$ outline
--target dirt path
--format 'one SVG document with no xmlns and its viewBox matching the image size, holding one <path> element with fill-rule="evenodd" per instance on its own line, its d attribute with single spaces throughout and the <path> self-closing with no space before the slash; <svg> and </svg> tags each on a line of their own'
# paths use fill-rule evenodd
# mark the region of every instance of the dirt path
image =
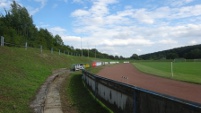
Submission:
<svg viewBox="0 0 201 113">
<path fill-rule="evenodd" d="M 146 74 L 139 71 L 131 64 L 117 64 L 119 65 L 110 66 L 106 67 L 100 71 L 97 75 L 101 76 L 118 81 L 126 83 L 142 88 L 160 93 L 165 94 L 179 98 L 195 102 L 200 103 L 201 103 L 201 85 L 188 83 L 184 82 L 177 81 L 163 78 Z"/>
<path fill-rule="evenodd" d="M 62 111 L 60 97 L 59 93 L 60 87 L 60 86 L 65 79 L 68 75 L 70 71 L 66 69 L 60 69 L 53 72 L 53 76 L 52 74 L 41 87 L 36 96 L 34 101 L 30 104 L 30 106 L 34 111 L 36 113 L 63 113 Z"/>
</svg>

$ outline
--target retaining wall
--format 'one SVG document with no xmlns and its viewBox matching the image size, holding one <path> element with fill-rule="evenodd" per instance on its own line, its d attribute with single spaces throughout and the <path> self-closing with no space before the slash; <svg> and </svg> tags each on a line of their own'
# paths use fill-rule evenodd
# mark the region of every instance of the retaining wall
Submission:
<svg viewBox="0 0 201 113">
<path fill-rule="evenodd" d="M 201 113 L 201 104 L 196 103 L 187 101 L 169 96 L 157 93 L 147 90 L 133 86 L 119 82 L 105 78 L 92 74 L 84 70 L 83 71 L 83 79 L 88 87 L 99 100 L 100 100 L 110 108 L 116 113 Z"/>
</svg>

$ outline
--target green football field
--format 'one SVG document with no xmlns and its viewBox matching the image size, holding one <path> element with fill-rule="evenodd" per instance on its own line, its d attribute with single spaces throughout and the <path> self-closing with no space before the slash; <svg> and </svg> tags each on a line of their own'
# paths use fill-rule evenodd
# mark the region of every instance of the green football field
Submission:
<svg viewBox="0 0 201 113">
<path fill-rule="evenodd" d="M 173 62 L 172 65 L 172 72 L 171 69 L 171 62 L 135 62 L 137 63 L 133 63 L 135 67 L 139 69 L 140 71 L 154 75 L 155 75 L 168 78 L 184 81 L 189 82 L 201 84 L 201 62 Z"/>
</svg>

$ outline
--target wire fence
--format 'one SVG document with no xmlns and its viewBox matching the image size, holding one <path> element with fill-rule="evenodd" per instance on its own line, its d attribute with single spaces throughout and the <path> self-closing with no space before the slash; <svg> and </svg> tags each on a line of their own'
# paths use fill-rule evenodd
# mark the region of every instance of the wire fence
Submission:
<svg viewBox="0 0 201 113">
<path fill-rule="evenodd" d="M 33 47 L 28 47 L 28 43 L 26 42 L 23 44 L 17 44 L 5 42 L 5 39 L 2 35 L 1 38 L 1 43 L 0 41 L 1 47 L 5 46 L 12 47 L 25 48 L 26 51 L 28 48 L 35 48 Z M 53 47 L 50 49 L 50 50 L 53 55 L 54 52 L 58 52 L 59 55 L 63 54 L 61 53 L 68 55 L 75 56 L 79 56 L 80 57 L 84 55 L 79 54 L 81 53 L 69 51 L 67 50 L 63 50 L 62 52 L 62 49 L 58 49 L 58 51 L 55 51 Z M 41 53 L 43 53 L 43 50 L 47 50 L 48 49 L 44 49 L 42 45 L 37 46 L 39 47 Z"/>
</svg>

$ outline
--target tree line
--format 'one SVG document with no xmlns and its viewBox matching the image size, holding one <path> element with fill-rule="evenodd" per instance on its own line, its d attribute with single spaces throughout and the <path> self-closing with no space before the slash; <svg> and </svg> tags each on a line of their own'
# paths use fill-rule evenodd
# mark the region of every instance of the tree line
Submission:
<svg viewBox="0 0 201 113">
<path fill-rule="evenodd" d="M 183 47 L 176 48 L 162 51 L 151 53 L 143 55 L 140 55 L 139 57 L 140 59 L 149 60 L 167 59 L 183 58 L 188 59 L 201 59 L 201 44 L 197 44 L 199 45 L 195 45 Z"/>
<path fill-rule="evenodd" d="M 4 16 L 1 12 L 0 17 L 0 36 L 2 36 L 5 38 L 5 42 L 8 43 L 7 46 L 15 45 L 19 45 L 23 46 L 23 44 L 28 43 L 29 48 L 30 47 L 37 48 L 41 46 L 42 44 L 43 49 L 47 49 L 49 50 L 53 48 L 54 51 L 59 51 L 57 50 L 64 51 L 74 54 L 75 55 L 80 55 L 94 57 L 98 58 L 115 59 L 123 59 L 123 57 L 122 56 L 118 56 L 108 55 L 109 54 L 99 52 L 96 48 L 92 49 L 75 49 L 73 46 L 65 45 L 62 39 L 58 34 L 54 36 L 50 33 L 47 29 L 41 28 L 38 29 L 33 23 L 33 21 L 32 16 L 30 16 L 26 8 L 21 6 L 15 1 L 13 1 L 11 5 L 11 9 L 9 11 L 5 10 Z"/>
</svg>

